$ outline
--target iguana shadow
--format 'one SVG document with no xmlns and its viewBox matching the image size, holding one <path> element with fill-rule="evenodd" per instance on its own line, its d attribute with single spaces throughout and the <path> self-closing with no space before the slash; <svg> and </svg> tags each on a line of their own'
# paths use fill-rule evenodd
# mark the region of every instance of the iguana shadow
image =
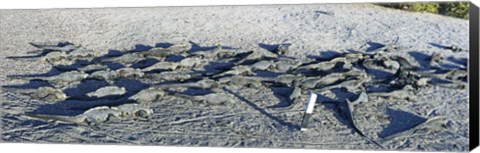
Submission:
<svg viewBox="0 0 480 153">
<path fill-rule="evenodd" d="M 430 68 L 429 63 L 429 61 L 431 57 L 431 55 L 428 55 L 424 53 L 417 51 L 411 51 L 407 53 L 416 60 L 420 65 L 420 67 L 417 67 L 421 70 L 425 70 Z"/>
<path fill-rule="evenodd" d="M 271 44 L 259 43 L 258 45 L 259 47 L 264 49 L 273 53 L 278 54 L 278 47 L 282 44 Z"/>
<path fill-rule="evenodd" d="M 384 47 L 387 45 L 378 42 L 374 42 L 370 41 L 371 42 L 367 42 L 368 47 L 369 46 L 366 50 L 368 52 L 373 51 L 380 48 Z"/>
<path fill-rule="evenodd" d="M 45 77 L 54 76 L 58 75 L 62 73 L 63 72 L 56 69 L 50 69 L 48 72 L 39 74 L 27 74 L 11 75 L 7 75 L 8 78 L 14 78 L 31 77 Z"/>
<path fill-rule="evenodd" d="M 294 103 L 293 102 L 289 97 L 288 95 L 291 95 L 294 89 L 290 87 L 271 87 L 271 91 L 272 91 L 274 96 L 279 100 L 279 103 L 278 103 L 274 105 L 266 107 L 268 108 L 282 108 L 290 106 Z"/>
<path fill-rule="evenodd" d="M 392 135 L 408 130 L 428 120 L 424 118 L 405 111 L 400 110 L 396 110 L 388 108 L 387 108 L 386 112 L 391 119 L 390 124 L 379 133 L 379 137 L 381 138 L 385 138 Z"/>
<path fill-rule="evenodd" d="M 448 60 L 453 63 L 460 64 L 458 65 L 463 65 L 465 67 L 469 66 L 468 65 L 468 60 L 466 59 L 459 59 L 451 57 L 447 57 L 447 61 Z"/>
<path fill-rule="evenodd" d="M 244 97 L 243 97 L 232 91 L 226 88 L 223 88 L 226 92 L 233 95 L 237 98 L 243 101 L 247 104 L 254 109 L 258 111 L 262 114 L 276 122 L 283 126 L 286 126 L 289 130 L 293 131 L 294 130 L 298 130 L 299 126 L 300 125 L 293 124 L 285 121 L 269 113 L 264 109 L 260 107 L 251 101 L 250 101 Z"/>
<path fill-rule="evenodd" d="M 351 129 L 352 129 L 352 133 L 354 133 L 361 132 L 357 134 L 359 134 L 363 135 L 363 131 L 357 131 L 358 127 L 355 127 L 358 125 L 354 125 L 355 116 L 354 115 L 355 110 L 351 110 L 348 108 L 347 99 L 350 101 L 354 101 L 358 96 L 359 95 L 348 91 L 344 91 L 343 89 L 336 89 L 331 91 L 334 93 L 336 98 L 334 99 L 318 94 L 318 96 L 317 100 L 321 101 L 321 104 L 327 109 L 333 112 L 334 117 L 342 124 L 346 126 Z M 349 115 L 351 114 L 352 116 Z"/>
<path fill-rule="evenodd" d="M 430 42 L 429 44 L 435 47 L 442 49 L 446 49 L 450 46 L 446 46 L 441 44 Z"/>
</svg>

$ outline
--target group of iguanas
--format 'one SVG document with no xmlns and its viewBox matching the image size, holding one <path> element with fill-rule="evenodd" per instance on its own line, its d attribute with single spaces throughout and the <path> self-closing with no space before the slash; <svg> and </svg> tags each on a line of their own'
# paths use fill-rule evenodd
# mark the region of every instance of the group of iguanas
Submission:
<svg viewBox="0 0 480 153">
<path fill-rule="evenodd" d="M 239 100 L 224 90 L 225 86 L 237 86 L 255 89 L 259 87 L 287 87 L 292 89 L 292 93 L 284 93 L 285 98 L 290 99 L 290 106 L 304 102 L 298 99 L 309 92 L 323 94 L 332 90 L 341 89 L 359 95 L 357 100 L 341 100 L 337 102 L 340 113 L 345 114 L 345 118 L 360 135 L 365 136 L 354 124 L 353 113 L 356 103 L 367 102 L 369 97 L 388 97 L 412 101 L 416 100 L 416 90 L 424 86 L 437 85 L 452 88 L 465 88 L 467 76 L 466 65 L 460 65 L 458 69 L 454 69 L 443 67 L 448 61 L 443 54 L 437 53 L 431 56 L 429 65 L 419 65 L 406 56 L 396 54 L 398 47 L 391 45 L 386 45 L 375 50 L 345 52 L 329 58 L 297 58 L 287 56 L 289 44 L 280 45 L 274 51 L 262 50 L 251 50 L 218 46 L 210 50 L 193 50 L 191 42 L 175 44 L 168 47 L 153 47 L 144 50 L 126 51 L 118 55 L 102 54 L 68 42 L 58 43 L 31 43 L 38 51 L 28 52 L 39 54 L 31 57 L 10 57 L 10 59 L 44 61 L 63 73 L 54 76 L 28 77 L 11 77 L 15 79 L 38 80 L 47 82 L 52 85 L 29 90 L 11 89 L 7 90 L 25 94 L 34 98 L 52 102 L 69 100 L 70 96 L 65 94 L 62 90 L 90 79 L 106 81 L 110 84 L 86 95 L 97 98 L 113 96 L 123 96 L 126 92 L 125 88 L 114 86 L 114 81 L 121 78 L 138 80 L 146 83 L 150 86 L 127 98 L 138 104 L 128 104 L 112 107 L 103 106 L 90 109 L 77 116 L 52 116 L 33 114 L 28 115 L 37 118 L 56 120 L 80 124 L 89 124 L 106 121 L 110 117 L 138 117 L 143 118 L 154 112 L 142 104 L 160 101 L 167 96 L 175 97 L 206 104 L 217 105 L 228 105 Z M 195 88 L 212 91 L 202 95 L 191 95 L 173 90 L 180 88 Z M 373 71 L 386 72 L 388 76 L 381 79 L 374 78 Z M 266 71 L 273 76 L 262 76 Z M 112 69 L 111 64 L 122 65 Z M 156 62 L 151 64 L 145 64 L 147 60 Z M 172 57 L 181 57 L 172 61 Z M 385 90 L 373 90 L 378 87 Z"/>
</svg>

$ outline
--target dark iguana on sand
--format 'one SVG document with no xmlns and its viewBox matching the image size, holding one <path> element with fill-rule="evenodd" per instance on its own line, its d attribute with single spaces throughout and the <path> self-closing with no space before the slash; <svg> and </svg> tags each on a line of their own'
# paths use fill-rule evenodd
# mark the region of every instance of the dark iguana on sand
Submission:
<svg viewBox="0 0 480 153">
<path fill-rule="evenodd" d="M 58 122 L 68 124 L 75 124 L 80 125 L 97 127 L 101 123 L 108 121 L 111 117 L 120 118 L 125 118 L 129 119 L 134 118 L 146 118 L 153 113 L 153 110 L 144 106 L 136 104 L 124 104 L 117 106 L 113 107 L 103 106 L 96 107 L 89 109 L 83 113 L 75 116 L 52 115 L 38 114 L 25 114 L 24 116 L 35 119 Z"/>
<path fill-rule="evenodd" d="M 100 98 L 112 96 L 120 96 L 126 93 L 126 91 L 125 87 L 110 86 L 106 86 L 98 89 L 92 92 L 88 93 L 87 92 L 87 96 L 92 97 Z"/>
<path fill-rule="evenodd" d="M 44 86 L 45 87 L 40 87 L 36 89 L 26 89 L 8 88 L 4 88 L 4 90 L 11 92 L 19 93 L 25 95 L 26 95 L 34 99 L 45 100 L 43 101 L 52 102 L 65 101 L 68 97 L 61 89 L 57 89 L 52 87 Z"/>
<path fill-rule="evenodd" d="M 184 94 L 176 93 L 172 95 L 174 96 L 190 100 L 192 101 L 201 103 L 209 105 L 222 105 L 227 104 L 225 105 L 234 104 L 235 100 L 235 97 L 225 92 L 214 92 L 216 93 L 205 94 L 207 95 L 192 96 Z"/>
<path fill-rule="evenodd" d="M 72 83 L 77 83 L 85 79 L 90 75 L 86 73 L 78 71 L 68 71 L 70 72 L 65 72 L 58 75 L 52 76 L 48 76 L 28 77 L 13 77 L 11 78 L 26 80 L 37 80 L 46 81 L 58 88 L 61 88 L 69 85 Z"/>
<path fill-rule="evenodd" d="M 121 112 L 118 111 L 106 106 L 102 106 L 100 107 L 96 107 L 88 110 L 81 114 L 74 116 L 49 115 L 39 114 L 27 114 L 24 116 L 30 117 L 35 119 L 39 119 L 49 121 L 53 121 L 68 124 L 75 124 L 89 126 L 95 126 L 100 123 L 106 122 L 110 117 L 119 117 L 121 113 Z"/>
</svg>

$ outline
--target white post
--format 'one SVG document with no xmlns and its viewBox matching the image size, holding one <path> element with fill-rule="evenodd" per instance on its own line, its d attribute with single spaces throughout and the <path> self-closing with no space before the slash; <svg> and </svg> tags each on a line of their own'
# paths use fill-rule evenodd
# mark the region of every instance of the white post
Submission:
<svg viewBox="0 0 480 153">
<path fill-rule="evenodd" d="M 317 94 L 313 93 L 311 93 L 309 99 L 305 113 L 303 119 L 301 126 L 301 131 L 305 131 L 309 128 L 307 127 L 308 125 L 308 120 L 310 119 L 311 115 L 313 112 L 317 97 Z"/>
</svg>

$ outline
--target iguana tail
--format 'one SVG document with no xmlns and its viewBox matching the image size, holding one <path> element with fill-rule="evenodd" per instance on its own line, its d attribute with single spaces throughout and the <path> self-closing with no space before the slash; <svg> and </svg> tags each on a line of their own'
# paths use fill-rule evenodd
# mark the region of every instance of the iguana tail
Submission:
<svg viewBox="0 0 480 153">
<path fill-rule="evenodd" d="M 1 89 L 5 92 L 19 93 L 24 94 L 28 94 L 36 91 L 38 89 L 28 88 L 14 88 L 4 87 Z"/>
<path fill-rule="evenodd" d="M 54 115 L 36 114 L 26 114 L 23 116 L 31 118 L 36 119 L 44 120 L 48 122 L 54 121 L 58 121 L 63 123 L 70 124 L 88 125 L 87 123 L 77 116 L 70 116 Z"/>
</svg>

